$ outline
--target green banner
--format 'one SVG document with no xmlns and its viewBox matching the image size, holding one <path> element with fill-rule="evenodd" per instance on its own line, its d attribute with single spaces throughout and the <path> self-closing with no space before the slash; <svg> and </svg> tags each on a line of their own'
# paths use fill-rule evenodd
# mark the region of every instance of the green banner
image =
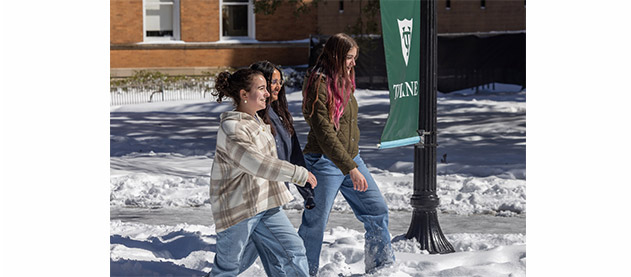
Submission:
<svg viewBox="0 0 631 277">
<path fill-rule="evenodd" d="M 418 133 L 419 101 L 420 47 L 420 1 L 400 0 L 381 0 L 380 5 L 384 47 L 390 96 L 390 109 L 388 118 L 381 137 L 379 148 L 387 148 L 403 146 L 417 143 L 421 140 Z"/>
</svg>

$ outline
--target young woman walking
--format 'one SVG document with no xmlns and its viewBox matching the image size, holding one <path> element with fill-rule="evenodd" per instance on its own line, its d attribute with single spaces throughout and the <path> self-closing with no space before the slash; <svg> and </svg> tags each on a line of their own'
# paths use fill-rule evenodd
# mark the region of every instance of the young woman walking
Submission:
<svg viewBox="0 0 631 277">
<path fill-rule="evenodd" d="M 249 69 L 241 69 L 232 74 L 223 71 L 216 79 L 217 101 L 221 102 L 224 97 L 232 98 L 236 110 L 221 113 L 221 121 L 217 136 L 216 154 L 211 171 L 210 200 L 217 233 L 216 253 L 211 271 L 208 276 L 235 276 L 247 269 L 251 263 L 243 263 L 243 255 L 247 247 L 253 242 L 262 247 L 258 253 L 265 265 L 266 273 L 271 276 L 307 276 L 308 270 L 303 243 L 280 206 L 290 201 L 293 197 L 282 182 L 290 182 L 303 186 L 308 182 L 314 187 L 318 184 L 316 178 L 304 168 L 276 158 L 276 147 L 269 125 L 264 124 L 256 113 L 266 107 L 266 100 L 269 96 L 265 79 L 260 72 Z"/>
<path fill-rule="evenodd" d="M 358 56 L 359 47 L 353 39 L 345 34 L 336 34 L 328 39 L 315 65 L 307 74 L 303 86 L 303 115 L 310 127 L 304 152 L 307 167 L 321 183 L 314 190 L 315 209 L 303 210 L 302 223 L 298 232 L 305 243 L 310 275 L 316 275 L 319 267 L 319 259 L 323 238 L 323 234 L 333 204 L 339 190 L 359 220 L 365 225 L 365 270 L 370 273 L 376 269 L 394 263 L 394 258 L 388 226 L 388 208 L 375 182 L 359 154 L 359 128 L 357 123 L 358 105 L 354 96 L 355 84 L 355 62 Z"/>
<path fill-rule="evenodd" d="M 270 124 L 272 133 L 274 135 L 277 149 L 278 158 L 289 162 L 293 164 L 305 167 L 305 162 L 301 147 L 293 125 L 293 119 L 288 107 L 282 72 L 277 66 L 268 61 L 260 61 L 249 66 L 251 69 L 260 71 L 266 79 L 268 88 L 270 95 L 266 109 L 258 111 L 258 115 L 262 118 L 265 123 Z M 305 186 L 296 186 L 298 191 L 304 199 L 304 205 L 306 209 L 312 209 L 315 205 L 313 197 L 313 189 L 309 185 Z"/>
</svg>

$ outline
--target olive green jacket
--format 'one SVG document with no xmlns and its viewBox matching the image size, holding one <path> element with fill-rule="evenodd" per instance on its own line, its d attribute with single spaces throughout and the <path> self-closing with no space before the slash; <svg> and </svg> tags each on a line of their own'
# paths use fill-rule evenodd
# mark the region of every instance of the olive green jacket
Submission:
<svg viewBox="0 0 631 277">
<path fill-rule="evenodd" d="M 303 115 L 310 128 L 305 148 L 302 153 L 313 153 L 326 155 L 341 171 L 345 175 L 358 166 L 353 159 L 359 152 L 358 146 L 360 134 L 357 122 L 358 110 L 358 103 L 352 93 L 339 122 L 339 129 L 335 128 L 333 123 L 330 119 L 328 109 L 326 104 L 327 98 L 327 92 L 326 79 L 323 75 L 319 74 L 321 76 L 314 76 L 314 78 L 320 78 L 313 81 L 316 85 L 312 85 L 306 95 L 306 100 L 303 106 Z M 304 80 L 303 90 L 307 86 L 309 75 L 308 73 Z M 313 92 L 316 88 L 318 96 L 314 106 L 315 95 Z M 310 117 L 313 108 L 314 112 Z"/>
</svg>

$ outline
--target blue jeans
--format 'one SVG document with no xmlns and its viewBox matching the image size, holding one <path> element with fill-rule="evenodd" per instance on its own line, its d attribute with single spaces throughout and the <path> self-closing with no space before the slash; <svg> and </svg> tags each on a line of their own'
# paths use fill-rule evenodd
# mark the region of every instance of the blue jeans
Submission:
<svg viewBox="0 0 631 277">
<path fill-rule="evenodd" d="M 352 209 L 355 215 L 364 225 L 366 231 L 365 236 L 365 264 L 366 272 L 370 272 L 377 268 L 394 262 L 394 256 L 391 245 L 391 240 L 388 228 L 388 209 L 381 193 L 363 161 L 359 155 L 354 158 L 359 170 L 367 181 L 368 189 L 364 192 L 354 190 L 350 175 L 344 175 L 326 155 L 318 154 L 305 154 L 305 158 L 307 169 L 314 174 L 318 181 L 318 185 L 314 190 L 314 198 L 316 205 L 314 209 L 303 211 L 302 220 L 298 233 L 304 242 L 311 275 L 315 275 L 319 267 L 319 258 L 325 229 L 331 209 L 337 194 L 340 191 Z"/>
<path fill-rule="evenodd" d="M 246 270 L 253 263 L 257 256 L 260 256 L 266 272 L 270 276 L 308 276 L 308 267 L 303 244 L 285 213 L 278 207 L 260 213 L 233 226 L 217 234 L 216 253 L 211 271 L 209 276 L 236 276 Z"/>
</svg>

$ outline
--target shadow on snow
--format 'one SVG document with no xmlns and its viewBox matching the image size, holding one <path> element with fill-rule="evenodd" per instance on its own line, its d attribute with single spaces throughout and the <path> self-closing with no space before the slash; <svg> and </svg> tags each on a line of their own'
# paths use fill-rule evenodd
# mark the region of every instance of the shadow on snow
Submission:
<svg viewBox="0 0 631 277">
<path fill-rule="evenodd" d="M 150 237 L 145 240 L 136 240 L 118 235 L 114 235 L 110 236 L 110 245 L 122 245 L 128 248 L 139 249 L 151 252 L 156 258 L 171 259 L 177 260 L 186 258 L 194 252 L 199 251 L 205 251 L 216 252 L 216 245 L 205 242 L 197 232 L 191 232 L 179 230 L 160 237 Z M 156 275 L 187 276 L 202 276 L 207 273 L 201 271 L 188 268 L 174 263 L 170 261 L 144 261 L 124 259 L 118 260 L 110 260 L 110 266 L 111 276 L 152 276 Z M 205 261 L 205 264 L 197 265 L 198 268 L 208 268 L 212 266 L 211 261 Z M 217 238 L 213 235 L 208 238 Z"/>
</svg>

